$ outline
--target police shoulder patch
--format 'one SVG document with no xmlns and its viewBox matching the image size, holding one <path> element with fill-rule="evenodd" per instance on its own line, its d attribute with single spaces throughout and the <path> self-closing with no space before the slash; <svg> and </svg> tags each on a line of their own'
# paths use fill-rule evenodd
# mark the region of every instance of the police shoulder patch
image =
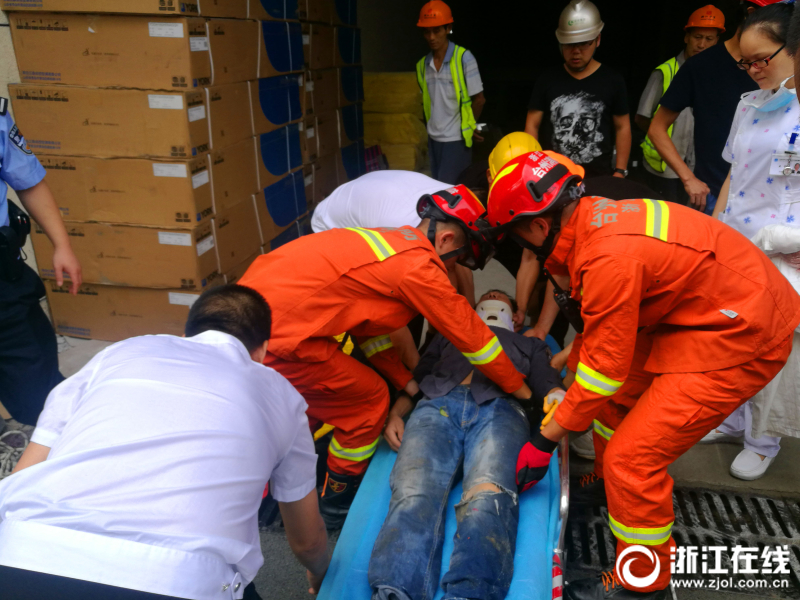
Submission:
<svg viewBox="0 0 800 600">
<path fill-rule="evenodd" d="M 4 116 L 7 114 L 9 101 L 8 100 L 8 99 L 4 97 L 0 97 L 0 116 Z"/>
<path fill-rule="evenodd" d="M 9 132 L 9 138 L 12 143 L 22 151 L 27 154 L 32 154 L 32 151 L 27 148 L 23 135 L 15 123 Z"/>
</svg>

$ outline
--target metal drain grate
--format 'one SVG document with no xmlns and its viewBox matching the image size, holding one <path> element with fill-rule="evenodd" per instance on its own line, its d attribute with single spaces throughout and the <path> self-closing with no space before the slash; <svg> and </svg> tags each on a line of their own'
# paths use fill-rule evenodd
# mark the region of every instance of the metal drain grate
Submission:
<svg viewBox="0 0 800 600">
<path fill-rule="evenodd" d="M 736 592 L 763 597 L 800 599 L 800 499 L 775 499 L 761 496 L 687 488 L 674 490 L 673 499 L 675 518 L 672 535 L 678 545 L 732 547 L 738 545 L 759 549 L 759 553 L 767 546 L 771 547 L 788 545 L 790 554 L 790 575 L 775 575 L 776 579 L 789 578 L 790 589 L 741 589 Z M 569 571 L 581 577 L 581 573 L 611 568 L 615 557 L 616 540 L 608 527 L 608 515 L 605 507 L 571 507 L 566 536 L 567 564 Z M 771 580 L 771 575 L 735 575 L 739 579 L 754 578 Z M 722 566 L 729 569 L 731 563 L 730 554 L 724 551 Z"/>
</svg>

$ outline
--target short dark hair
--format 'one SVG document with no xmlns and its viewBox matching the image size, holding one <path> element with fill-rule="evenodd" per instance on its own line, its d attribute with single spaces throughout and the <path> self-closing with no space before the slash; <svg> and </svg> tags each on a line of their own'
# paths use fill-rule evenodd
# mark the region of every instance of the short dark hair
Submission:
<svg viewBox="0 0 800 600">
<path fill-rule="evenodd" d="M 800 48 L 800 10 L 794 10 L 792 16 L 786 37 L 786 51 L 792 56 L 796 56 Z"/>
<path fill-rule="evenodd" d="M 753 28 L 757 28 L 767 37 L 772 41 L 781 45 L 787 43 L 787 32 L 794 12 L 792 4 L 779 3 L 760 8 L 749 14 L 741 26 L 740 37 L 746 31 Z"/>
<path fill-rule="evenodd" d="M 190 337 L 208 331 L 217 331 L 229 334 L 241 341 L 250 353 L 259 348 L 266 341 L 270 339 L 271 329 L 271 310 L 267 302 L 261 294 L 253 289 L 236 284 L 228 284 L 205 291 L 195 302 L 190 309 L 185 328 L 185 336 Z"/>
<path fill-rule="evenodd" d="M 500 289 L 491 289 L 481 295 L 481 298 L 486 295 L 492 293 L 499 293 L 505 295 L 509 299 L 511 306 L 513 312 L 516 313 L 518 309 L 518 305 L 514 297 L 505 291 Z"/>
</svg>

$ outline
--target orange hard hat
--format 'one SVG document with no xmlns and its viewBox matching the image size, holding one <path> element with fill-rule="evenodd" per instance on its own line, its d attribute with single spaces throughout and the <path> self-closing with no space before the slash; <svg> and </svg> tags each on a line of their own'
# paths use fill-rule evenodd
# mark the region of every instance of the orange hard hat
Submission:
<svg viewBox="0 0 800 600">
<path fill-rule="evenodd" d="M 419 20 L 417 24 L 418 27 L 435 27 L 447 25 L 453 23 L 452 13 L 450 7 L 444 2 L 440 0 L 431 0 L 424 5 L 421 10 Z"/>
<path fill-rule="evenodd" d="M 691 14 L 687 23 L 684 29 L 687 30 L 691 28 L 713 28 L 718 29 L 722 32 L 726 31 L 724 26 L 725 20 L 724 15 L 721 10 L 712 5 L 708 5 L 695 11 Z"/>
</svg>

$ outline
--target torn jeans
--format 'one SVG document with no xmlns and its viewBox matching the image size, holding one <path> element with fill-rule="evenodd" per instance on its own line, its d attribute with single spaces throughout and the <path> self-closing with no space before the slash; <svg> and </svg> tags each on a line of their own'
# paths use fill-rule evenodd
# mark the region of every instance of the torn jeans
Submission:
<svg viewBox="0 0 800 600">
<path fill-rule="evenodd" d="M 432 600 L 438 589 L 441 566 L 448 494 L 463 472 L 463 497 L 456 507 L 457 529 L 448 572 L 442 580 L 446 600 L 465 598 L 487 600 L 502 600 L 506 595 L 512 579 L 519 509 L 516 491 L 515 472 L 517 455 L 529 437 L 529 426 L 523 410 L 514 399 L 499 398 L 477 406 L 467 386 L 458 386 L 443 397 L 420 401 L 409 419 L 390 481 L 392 496 L 388 514 L 373 549 L 368 576 L 376 600 Z M 502 491 L 481 491 L 469 498 L 468 490 L 482 483 L 493 484 Z"/>
</svg>

